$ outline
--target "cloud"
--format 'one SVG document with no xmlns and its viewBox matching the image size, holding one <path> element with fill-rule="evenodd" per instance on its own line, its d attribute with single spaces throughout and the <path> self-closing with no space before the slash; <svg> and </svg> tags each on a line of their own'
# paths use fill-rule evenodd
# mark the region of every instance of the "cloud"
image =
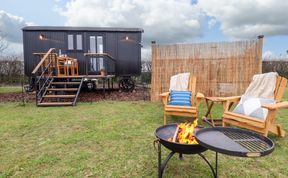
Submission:
<svg viewBox="0 0 288 178">
<path fill-rule="evenodd" d="M 268 50 L 264 52 L 262 56 L 263 56 L 263 59 L 268 59 L 274 56 L 273 52 L 269 50 Z"/>
<path fill-rule="evenodd" d="M 217 22 L 216 19 L 213 18 L 208 21 L 208 26 L 210 30 Z"/>
<path fill-rule="evenodd" d="M 259 35 L 264 34 L 265 36 L 284 35 L 288 35 L 288 19 L 287 21 L 288 13 L 288 0 L 243 0 L 239 1 L 227 0 L 202 0 L 198 2 L 198 6 L 209 16 L 215 19 L 221 23 L 221 29 L 224 34 L 237 38 L 254 38 Z"/>
<path fill-rule="evenodd" d="M 21 28 L 31 23 L 24 22 L 26 21 L 22 18 L 23 17 L 16 16 L 0 10 L 0 35 L 5 38 L 6 41 L 14 43 L 22 43 L 22 33 Z"/>
<path fill-rule="evenodd" d="M 151 41 L 155 40 L 159 43 L 166 43 L 185 42 L 191 40 L 192 38 L 202 36 L 203 30 L 203 14 L 197 4 L 192 4 L 190 0 L 133 0 L 122 0 L 124 1 L 114 0 L 107 1 L 99 0 L 71 0 L 63 7 L 57 7 L 59 13 L 67 18 L 67 21 L 65 25 L 78 26 L 118 27 L 138 27 L 144 29 L 144 45 L 150 44 Z"/>
</svg>

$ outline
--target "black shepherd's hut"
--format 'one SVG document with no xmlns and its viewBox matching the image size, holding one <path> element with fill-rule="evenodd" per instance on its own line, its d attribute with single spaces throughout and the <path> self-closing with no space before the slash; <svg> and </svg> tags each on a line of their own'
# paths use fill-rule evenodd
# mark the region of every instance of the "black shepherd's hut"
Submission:
<svg viewBox="0 0 288 178">
<path fill-rule="evenodd" d="M 46 26 L 28 26 L 23 28 L 24 63 L 26 76 L 31 77 L 31 73 L 40 60 L 40 58 L 32 54 L 35 53 L 47 52 L 51 48 L 55 48 L 59 54 L 70 56 L 78 60 L 79 75 L 94 75 L 98 73 L 102 67 L 110 74 L 118 76 L 126 76 L 139 75 L 141 72 L 141 41 L 143 29 L 137 28 L 114 28 L 92 27 Z M 110 60 L 99 57 L 88 56 L 84 57 L 84 53 L 106 53 L 114 58 L 114 60 Z"/>
</svg>

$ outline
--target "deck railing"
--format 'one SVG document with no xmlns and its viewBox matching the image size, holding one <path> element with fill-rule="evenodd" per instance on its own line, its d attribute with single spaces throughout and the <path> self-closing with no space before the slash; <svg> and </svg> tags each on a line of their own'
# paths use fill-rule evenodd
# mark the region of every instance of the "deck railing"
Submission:
<svg viewBox="0 0 288 178">
<path fill-rule="evenodd" d="M 98 58 L 105 58 L 103 59 L 108 60 L 107 62 L 106 60 L 106 64 L 104 63 L 105 66 L 103 67 L 107 68 L 108 66 L 109 61 L 113 61 L 112 62 L 112 63 L 114 67 L 113 71 L 115 72 L 116 59 L 114 57 L 107 53 L 84 53 L 85 58 L 86 57 L 90 57 L 91 59 L 91 57 L 95 58 L 93 57 Z M 86 73 L 88 76 L 89 63 L 87 59 L 86 62 Z M 107 72 L 109 72 L 108 70 Z"/>
</svg>

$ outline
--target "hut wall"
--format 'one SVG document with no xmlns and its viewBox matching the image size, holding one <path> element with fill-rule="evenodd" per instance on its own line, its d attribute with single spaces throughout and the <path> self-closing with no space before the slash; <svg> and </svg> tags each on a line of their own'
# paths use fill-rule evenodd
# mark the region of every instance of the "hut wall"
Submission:
<svg viewBox="0 0 288 178">
<path fill-rule="evenodd" d="M 206 96 L 229 96 L 242 94 L 250 83 L 253 75 L 262 72 L 262 51 L 263 39 L 262 38 L 255 40 L 231 42 L 209 43 L 187 44 L 164 45 L 156 44 L 152 44 L 152 70 L 151 93 L 151 101 L 160 101 L 159 94 L 169 90 L 170 77 L 179 73 L 188 72 L 197 77 L 197 83 L 196 92 L 201 92 Z"/>
</svg>

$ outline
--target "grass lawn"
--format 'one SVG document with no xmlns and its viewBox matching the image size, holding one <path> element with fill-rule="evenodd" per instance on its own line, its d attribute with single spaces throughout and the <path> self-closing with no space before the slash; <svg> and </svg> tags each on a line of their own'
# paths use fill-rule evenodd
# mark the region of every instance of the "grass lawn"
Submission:
<svg viewBox="0 0 288 178">
<path fill-rule="evenodd" d="M 0 93 L 1 93 L 16 92 L 18 92 L 16 93 L 22 92 L 22 87 L 20 86 L 1 86 L 0 89 Z"/>
<path fill-rule="evenodd" d="M 33 102 L 21 107 L 19 103 L 0 103 L 0 177 L 124 177 L 157 177 L 157 152 L 152 145 L 155 139 L 154 132 L 156 128 L 162 125 L 163 119 L 162 107 L 160 103 L 140 102 L 120 102 L 104 101 L 95 103 L 79 103 L 77 107 L 62 107 L 36 108 Z M 259 158 L 243 158 L 219 155 L 219 177 L 288 177 L 288 137 L 279 138 L 269 135 L 275 143 L 275 151 L 270 155 Z M 209 168 L 197 155 L 187 155 L 182 162 L 175 156 L 171 159 L 164 173 L 164 178 L 203 177 L 212 177 Z M 277 119 L 287 131 L 288 127 L 288 110 L 282 110 L 278 115 Z M 214 163 L 214 152 L 207 151 L 203 154 Z M 162 160 L 170 152 L 162 147 Z M 179 119 L 169 117 L 169 122 L 179 121 Z M 200 116 L 204 114 L 205 108 L 203 104 Z M 215 110 L 220 113 L 220 106 Z"/>
</svg>

